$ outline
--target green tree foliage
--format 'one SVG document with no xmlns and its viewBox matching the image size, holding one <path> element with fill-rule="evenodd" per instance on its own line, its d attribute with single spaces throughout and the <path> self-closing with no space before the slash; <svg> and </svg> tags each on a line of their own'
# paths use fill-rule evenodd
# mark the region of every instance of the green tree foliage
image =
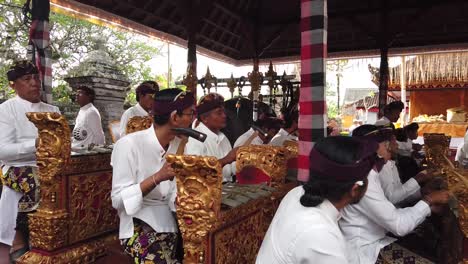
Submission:
<svg viewBox="0 0 468 264">
<path fill-rule="evenodd" d="M 50 13 L 50 32 L 53 63 L 53 94 L 54 100 L 65 102 L 70 100 L 70 89 L 63 80 L 64 76 L 73 75 L 72 69 L 79 65 L 95 47 L 95 38 L 98 37 L 106 40 L 105 45 L 109 55 L 131 82 L 131 88 L 144 80 L 157 80 L 157 76 L 153 76 L 148 62 L 160 54 L 161 42 L 153 41 L 146 37 L 130 32 L 113 29 L 91 23 L 87 21 L 56 13 Z M 8 97 L 13 94 L 9 88 L 5 73 L 13 60 L 26 58 L 26 48 L 28 41 L 28 26 L 23 24 L 23 16 L 19 7 L 23 5 L 25 1 L 17 0 L 0 0 L 0 37 L 0 96 Z M 129 95 L 129 101 L 134 102 L 134 95 Z"/>
</svg>

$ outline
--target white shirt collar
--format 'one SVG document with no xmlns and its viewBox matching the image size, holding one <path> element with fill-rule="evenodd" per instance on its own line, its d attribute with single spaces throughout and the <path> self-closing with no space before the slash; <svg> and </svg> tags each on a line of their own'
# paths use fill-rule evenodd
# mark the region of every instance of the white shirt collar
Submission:
<svg viewBox="0 0 468 264">
<path fill-rule="evenodd" d="M 80 110 L 84 110 L 83 111 L 88 109 L 92 107 L 94 105 L 91 103 L 89 103 L 85 105 L 81 107 L 80 106 Z"/>
<path fill-rule="evenodd" d="M 145 130 L 145 132 L 148 136 L 150 138 L 150 142 L 152 142 L 153 146 L 149 146 L 149 148 L 154 149 L 156 150 L 154 151 L 160 153 L 161 156 L 164 156 L 166 153 L 166 151 L 160 143 L 158 138 L 157 138 L 155 130 L 153 125 L 151 125 L 151 127 Z"/>
<path fill-rule="evenodd" d="M 323 210 L 328 217 L 330 217 L 330 219 L 336 222 L 337 221 L 341 218 L 341 215 L 337 208 L 328 200 L 326 198 L 318 207 Z"/>
<path fill-rule="evenodd" d="M 207 134 L 207 137 L 217 141 L 218 142 L 222 141 L 224 139 L 225 135 L 221 132 L 220 132 L 217 134 L 212 131 L 205 125 L 201 122 L 200 123 L 197 127 L 197 130 L 206 134 Z"/>
<path fill-rule="evenodd" d="M 135 106 L 136 109 L 141 112 L 144 113 L 148 114 L 148 113 L 138 102 Z"/>
<path fill-rule="evenodd" d="M 29 109 L 33 108 L 34 106 L 38 106 L 42 103 L 41 102 L 35 103 L 33 103 L 22 98 L 20 96 L 16 95 L 16 97 L 15 97 L 18 102 Z"/>
</svg>

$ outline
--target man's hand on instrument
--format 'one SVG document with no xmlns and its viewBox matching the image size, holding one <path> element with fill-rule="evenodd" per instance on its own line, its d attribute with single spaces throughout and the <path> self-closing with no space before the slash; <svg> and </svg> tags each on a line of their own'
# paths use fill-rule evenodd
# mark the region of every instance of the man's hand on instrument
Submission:
<svg viewBox="0 0 468 264">
<path fill-rule="evenodd" d="M 450 198 L 450 193 L 446 190 L 439 190 L 441 191 L 436 191 L 429 194 L 423 197 L 423 200 L 430 206 L 438 205 L 442 205 L 447 204 Z"/>
<path fill-rule="evenodd" d="M 161 182 L 168 180 L 172 180 L 175 176 L 176 175 L 174 169 L 172 168 L 170 163 L 166 162 L 161 169 L 152 176 L 155 183 L 155 184 L 159 184 Z"/>
<path fill-rule="evenodd" d="M 239 147 L 235 147 L 230 151 L 229 152 L 225 157 L 219 160 L 222 166 L 229 164 L 235 161 L 236 160 L 237 152 L 237 151 Z"/>
</svg>

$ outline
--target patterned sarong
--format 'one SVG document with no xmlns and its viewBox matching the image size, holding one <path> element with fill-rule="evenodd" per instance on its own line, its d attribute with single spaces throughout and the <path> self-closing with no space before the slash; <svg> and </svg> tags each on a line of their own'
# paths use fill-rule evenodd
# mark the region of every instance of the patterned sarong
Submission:
<svg viewBox="0 0 468 264">
<path fill-rule="evenodd" d="M 431 261 L 418 255 L 415 253 L 401 246 L 396 243 L 393 243 L 380 250 L 380 254 L 376 264 L 434 264 Z"/>
<path fill-rule="evenodd" d="M 155 231 L 148 225 L 142 221 L 134 218 L 134 235 L 130 238 L 121 240 L 121 243 L 126 253 L 131 256 L 136 264 L 179 264 L 175 257 L 175 251 L 177 239 L 177 233 L 159 233 Z"/>
<path fill-rule="evenodd" d="M 25 166 L 27 167 L 10 167 L 5 174 L 0 176 L 3 185 L 7 186 L 15 191 L 23 194 L 23 196 L 19 202 L 19 212 L 31 212 L 37 208 L 40 200 L 40 187 L 38 179 L 37 168 L 33 167 Z"/>
</svg>

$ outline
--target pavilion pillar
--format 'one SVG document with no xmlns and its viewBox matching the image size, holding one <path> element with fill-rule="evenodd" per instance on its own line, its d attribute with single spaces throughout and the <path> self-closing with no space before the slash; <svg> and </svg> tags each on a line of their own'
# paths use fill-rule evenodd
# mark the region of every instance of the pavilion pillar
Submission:
<svg viewBox="0 0 468 264">
<path fill-rule="evenodd" d="M 197 85 L 198 81 L 197 74 L 197 68 L 196 41 L 198 26 L 200 20 L 197 14 L 193 1 L 185 1 L 185 6 L 184 10 L 187 17 L 186 29 L 188 37 L 187 47 L 188 51 L 187 56 L 187 68 L 186 75 L 183 81 L 184 85 L 187 87 L 187 91 L 191 91 L 197 99 Z"/>
<path fill-rule="evenodd" d="M 325 97 L 326 75 L 327 37 L 327 0 L 303 0 L 301 3 L 301 83 L 299 101 L 300 106 L 299 131 L 298 181 L 307 181 L 309 177 L 309 155 L 314 143 L 326 135 Z"/>
<path fill-rule="evenodd" d="M 379 86 L 379 113 L 378 115 L 380 119 L 384 114 L 384 109 L 387 103 L 388 83 L 389 76 L 388 57 L 388 47 L 384 47 L 380 49 L 381 53 L 380 69 Z"/>
<path fill-rule="evenodd" d="M 404 106 L 404 110 L 402 111 L 401 118 L 401 127 L 404 127 L 406 124 L 407 112 L 406 114 L 407 105 L 406 101 L 407 103 L 406 97 L 407 99 L 406 92 L 406 62 L 405 56 L 401 56 L 400 76 L 401 96 L 401 101 L 403 102 Z"/>
<path fill-rule="evenodd" d="M 389 39 L 388 24 L 388 0 L 383 0 L 382 3 L 380 16 L 381 22 L 381 27 L 379 40 L 381 60 L 380 59 L 379 94 L 379 110 L 378 117 L 381 118 L 384 114 L 384 109 L 387 103 L 387 98 L 389 77 L 388 56 Z"/>
</svg>

